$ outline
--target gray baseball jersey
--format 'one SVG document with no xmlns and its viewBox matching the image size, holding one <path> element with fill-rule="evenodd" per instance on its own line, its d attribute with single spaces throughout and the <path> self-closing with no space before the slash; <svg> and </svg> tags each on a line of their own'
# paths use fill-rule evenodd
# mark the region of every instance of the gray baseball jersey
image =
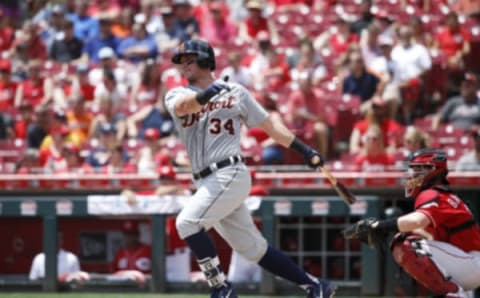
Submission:
<svg viewBox="0 0 480 298">
<path fill-rule="evenodd" d="M 266 120 L 268 114 L 265 110 L 252 96 L 243 86 L 235 83 L 227 83 L 231 90 L 229 91 L 224 90 L 209 101 L 199 112 L 181 117 L 176 116 L 174 110 L 175 102 L 180 98 L 189 93 L 194 93 L 199 90 L 189 87 L 178 87 L 171 90 L 165 95 L 165 103 L 168 110 L 174 120 L 180 138 L 186 147 L 192 166 L 192 171 L 195 173 L 200 171 L 212 163 L 220 161 L 232 156 L 241 154 L 240 141 L 240 133 L 241 123 L 243 122 L 249 127 L 254 127 Z"/>
</svg>

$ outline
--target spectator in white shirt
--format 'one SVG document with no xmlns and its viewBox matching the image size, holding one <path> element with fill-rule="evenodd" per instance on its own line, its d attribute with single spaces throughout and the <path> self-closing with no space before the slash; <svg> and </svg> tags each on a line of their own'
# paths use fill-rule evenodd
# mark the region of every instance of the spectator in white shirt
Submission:
<svg viewBox="0 0 480 298">
<path fill-rule="evenodd" d="M 60 281 L 85 280 L 89 279 L 88 273 L 81 271 L 79 262 L 78 257 L 74 254 L 61 248 L 57 252 L 57 274 Z M 34 257 L 29 275 L 29 280 L 37 280 L 45 278 L 45 253 L 41 252 Z M 59 243 L 61 243 L 62 239 L 61 235 L 59 235 Z"/>
<path fill-rule="evenodd" d="M 392 60 L 396 62 L 397 67 L 394 74 L 394 81 L 399 85 L 402 98 L 402 105 L 403 119 L 406 124 L 409 124 L 413 121 L 415 109 L 420 106 L 421 95 L 423 76 L 432 66 L 432 61 L 427 49 L 424 45 L 417 43 L 413 43 L 413 34 L 411 28 L 407 26 L 400 27 L 399 37 L 400 43 L 394 47 L 391 54 Z"/>
</svg>

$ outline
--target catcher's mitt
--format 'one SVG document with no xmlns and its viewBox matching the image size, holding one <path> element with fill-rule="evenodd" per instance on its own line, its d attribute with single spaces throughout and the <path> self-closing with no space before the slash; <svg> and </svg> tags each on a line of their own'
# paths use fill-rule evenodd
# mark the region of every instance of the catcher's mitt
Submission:
<svg viewBox="0 0 480 298">
<path fill-rule="evenodd" d="M 387 235 L 386 235 L 385 231 L 373 228 L 372 224 L 378 221 L 376 218 L 368 218 L 359 221 L 356 223 L 348 227 L 342 231 L 344 238 L 349 239 L 358 239 L 368 245 L 372 248 L 375 248 L 383 244 L 385 239 Z"/>
</svg>

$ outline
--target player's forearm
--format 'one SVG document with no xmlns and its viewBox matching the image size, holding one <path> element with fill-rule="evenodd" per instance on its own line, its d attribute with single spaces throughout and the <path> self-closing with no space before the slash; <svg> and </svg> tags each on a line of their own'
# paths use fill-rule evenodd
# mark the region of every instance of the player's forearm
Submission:
<svg viewBox="0 0 480 298">
<path fill-rule="evenodd" d="M 200 104 L 196 99 L 196 93 L 192 94 L 188 94 L 181 98 L 176 101 L 175 106 L 175 114 L 179 117 L 180 117 L 200 111 L 203 105 Z"/>
<path fill-rule="evenodd" d="M 398 227 L 400 232 L 409 232 L 417 229 L 421 229 L 427 227 L 430 223 L 430 219 L 424 214 L 420 212 L 413 212 L 406 215 L 402 216 L 398 218 Z"/>
<path fill-rule="evenodd" d="M 288 148 L 295 138 L 295 135 L 284 125 L 282 121 L 278 120 L 279 121 L 274 121 L 270 115 L 260 126 L 273 140 L 278 143 L 287 148 Z"/>
</svg>

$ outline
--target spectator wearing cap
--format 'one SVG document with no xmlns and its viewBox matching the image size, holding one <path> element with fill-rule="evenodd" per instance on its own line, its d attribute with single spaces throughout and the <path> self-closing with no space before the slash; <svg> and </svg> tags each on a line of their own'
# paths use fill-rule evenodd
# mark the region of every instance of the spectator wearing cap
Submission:
<svg viewBox="0 0 480 298">
<path fill-rule="evenodd" d="M 109 124 L 105 124 L 100 127 L 100 133 L 98 138 L 98 142 L 93 143 L 92 147 L 85 161 L 89 165 L 98 170 L 102 167 L 108 165 L 112 153 L 119 148 L 119 143 L 116 138 L 117 131 L 115 127 Z M 128 160 L 128 156 L 122 148 L 122 160 Z"/>
<path fill-rule="evenodd" d="M 427 49 L 424 45 L 417 43 L 413 43 L 412 36 L 413 33 L 411 27 L 407 26 L 402 26 L 399 31 L 399 43 L 393 47 L 391 55 L 392 59 L 397 65 L 397 70 L 394 74 L 394 79 L 399 86 L 402 99 L 402 118 L 405 123 L 410 123 L 413 121 L 415 109 L 416 109 L 421 98 L 421 91 L 423 83 L 423 76 L 432 68 L 432 61 L 429 53 Z"/>
<path fill-rule="evenodd" d="M 383 90 L 383 83 L 380 78 L 375 75 L 368 70 L 367 69 L 363 58 L 360 53 L 356 52 L 350 53 L 349 62 L 349 66 L 350 74 L 344 78 L 342 86 L 342 93 L 357 96 L 360 98 L 362 102 L 366 102 L 370 100 L 373 96 L 381 94 Z"/>
<path fill-rule="evenodd" d="M 98 35 L 99 28 L 99 24 L 98 20 L 88 15 L 88 1 L 84 0 L 75 0 L 75 12 L 68 15 L 67 16 L 68 19 L 71 20 L 74 25 L 74 35 L 78 38 L 84 42 L 93 37 Z"/>
<path fill-rule="evenodd" d="M 470 133 L 473 140 L 473 148 L 468 152 L 462 155 L 456 163 L 455 168 L 456 171 L 480 171 L 480 130 L 477 125 Z"/>
<path fill-rule="evenodd" d="M 125 115 L 121 113 L 116 112 L 113 105 L 112 99 L 108 97 L 104 97 L 100 99 L 99 112 L 95 115 L 91 123 L 89 131 L 89 137 L 99 137 L 102 133 L 102 128 L 107 125 L 110 127 L 116 127 L 116 140 L 121 141 L 124 137 L 126 129 L 125 119 Z"/>
<path fill-rule="evenodd" d="M 137 83 L 133 85 L 129 100 L 131 106 L 135 106 L 139 108 L 149 105 L 152 105 L 163 99 L 161 97 L 163 86 L 161 79 L 160 65 L 153 60 L 148 60 L 141 64 L 140 79 Z"/>
<path fill-rule="evenodd" d="M 112 72 L 114 76 L 117 83 L 122 86 L 119 88 L 126 90 L 130 84 L 136 80 L 138 74 L 135 66 L 120 59 L 118 59 L 114 49 L 107 47 L 105 47 L 100 49 L 98 53 L 99 63 L 90 70 L 88 76 L 89 80 L 91 84 L 96 86 L 104 80 L 104 74 Z"/>
<path fill-rule="evenodd" d="M 145 24 L 145 20 L 140 20 L 143 22 L 136 22 L 132 27 L 132 35 L 128 37 L 121 41 L 118 47 L 118 52 L 120 56 L 129 61 L 135 63 L 149 59 L 154 59 L 158 56 L 158 51 L 155 39 L 146 31 Z"/>
<path fill-rule="evenodd" d="M 50 58 L 61 63 L 68 63 L 78 59 L 81 57 L 83 48 L 83 41 L 73 35 L 73 23 L 69 20 L 65 20 L 62 27 L 62 33 L 57 34 L 57 35 L 51 46 L 50 51 Z"/>
<path fill-rule="evenodd" d="M 354 159 L 354 163 L 358 170 L 362 171 L 366 171 L 383 172 L 389 166 L 393 166 L 395 162 L 393 156 L 386 151 L 383 138 L 382 129 L 377 125 L 371 125 L 364 134 L 363 139 L 364 146 L 360 152 L 356 154 Z"/>
<path fill-rule="evenodd" d="M 5 59 L 1 59 L 0 62 L 0 110 L 3 111 L 8 110 L 14 107 L 15 97 L 16 90 L 18 86 L 18 83 L 12 80 L 11 73 L 11 64 L 9 60 Z"/>
<path fill-rule="evenodd" d="M 173 9 L 175 17 L 176 18 L 173 26 L 172 31 L 177 31 L 182 33 L 180 39 L 181 41 L 185 41 L 199 36 L 199 26 L 198 22 L 195 18 L 192 13 L 192 6 L 189 0 L 173 0 Z"/>
<path fill-rule="evenodd" d="M 262 15 L 264 7 L 264 4 L 262 0 L 248 0 L 245 4 L 248 11 L 248 17 L 244 21 L 240 23 L 239 28 L 239 38 L 244 41 L 250 43 L 254 42 L 258 34 L 262 31 L 266 31 L 271 37 L 272 42 L 275 43 L 279 41 L 279 36 L 276 28 L 273 22 Z"/>
<path fill-rule="evenodd" d="M 442 124 L 451 124 L 462 129 L 467 130 L 476 125 L 480 125 L 480 99 L 478 95 L 478 79 L 474 73 L 466 73 L 463 78 L 460 88 L 460 95 L 452 97 L 446 102 L 432 121 L 432 128 L 437 129 Z"/>
<path fill-rule="evenodd" d="M 50 170 L 57 169 L 64 168 L 66 165 L 63 158 L 62 154 L 62 150 L 64 145 L 68 140 L 68 136 L 70 132 L 67 125 L 55 125 L 50 128 L 48 135 L 43 142 L 39 152 L 40 158 L 40 164 L 45 170 L 52 169 Z"/>
<path fill-rule="evenodd" d="M 214 1 L 209 4 L 209 10 L 211 17 L 202 23 L 200 30 L 200 35 L 207 40 L 210 44 L 214 45 L 227 45 L 232 44 L 237 35 L 237 28 L 235 24 L 229 19 L 227 14 L 225 14 L 225 4 L 218 1 Z"/>
<path fill-rule="evenodd" d="M 379 126 L 382 132 L 382 138 L 384 145 L 389 153 L 394 153 L 401 143 L 401 136 L 403 135 L 404 127 L 392 118 L 388 116 L 387 102 L 377 95 L 372 100 L 371 104 L 368 108 L 364 119 L 358 120 L 354 125 L 350 138 L 350 149 L 349 147 L 350 154 L 356 154 L 360 152 L 364 146 L 364 136 L 370 126 L 375 125 Z"/>
<path fill-rule="evenodd" d="M 467 29 L 462 26 L 459 22 L 457 13 L 452 11 L 445 17 L 445 26 L 439 30 L 435 37 L 435 47 L 439 49 L 441 54 L 447 59 L 449 68 L 454 69 L 464 69 L 464 57 L 469 54 L 471 48 L 470 44 L 471 36 Z"/>
<path fill-rule="evenodd" d="M 110 19 L 114 19 L 118 18 L 121 8 L 119 5 L 117 0 L 94 0 L 90 2 L 87 10 L 87 14 L 91 17 L 97 19 L 106 18 Z"/>
<path fill-rule="evenodd" d="M 138 173 L 156 173 L 158 168 L 161 166 L 167 165 L 171 163 L 171 159 L 169 155 L 165 152 L 161 151 L 160 141 L 161 135 L 160 131 L 156 128 L 147 128 L 144 133 L 144 147 L 139 150 L 136 159 L 137 159 L 136 163 L 138 166 Z"/>
<path fill-rule="evenodd" d="M 71 138 L 72 142 L 76 145 L 81 146 L 88 140 L 89 133 L 89 129 L 93 120 L 93 116 L 91 112 L 86 109 L 85 104 L 85 99 L 82 94 L 75 94 L 70 98 L 69 102 L 69 108 L 66 113 L 67 121 L 69 127 L 71 131 Z"/>
<path fill-rule="evenodd" d="M 111 48 L 115 52 L 121 40 L 113 34 L 111 29 L 112 21 L 107 18 L 101 18 L 99 21 L 99 34 L 87 40 L 86 41 L 83 50 L 84 55 L 88 56 L 89 61 L 96 63 L 100 62 L 99 51 L 103 48 Z"/>
<path fill-rule="evenodd" d="M 128 220 L 124 222 L 122 226 L 123 240 L 123 247 L 116 252 L 112 263 L 112 272 L 116 273 L 116 275 L 128 275 L 127 272 L 131 270 L 137 271 L 143 274 L 149 274 L 151 271 L 151 247 L 145 244 L 140 241 L 140 231 L 138 222 Z M 120 273 L 124 271 L 124 274 Z"/>
<path fill-rule="evenodd" d="M 33 60 L 28 63 L 28 76 L 27 80 L 23 81 L 18 85 L 15 96 L 15 106 L 17 107 L 21 105 L 24 101 L 30 102 L 34 108 L 44 105 L 48 104 L 52 99 L 53 93 L 53 82 L 51 78 L 46 78 L 42 71 L 43 69 L 41 60 Z"/>
</svg>

